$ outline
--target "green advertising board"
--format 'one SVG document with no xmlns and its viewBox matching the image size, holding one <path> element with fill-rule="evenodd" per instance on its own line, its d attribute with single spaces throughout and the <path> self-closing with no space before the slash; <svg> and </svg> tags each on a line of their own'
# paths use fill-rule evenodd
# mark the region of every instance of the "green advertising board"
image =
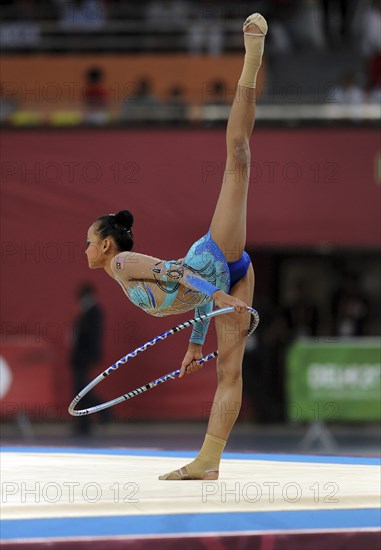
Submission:
<svg viewBox="0 0 381 550">
<path fill-rule="evenodd" d="M 340 421 L 377 421 L 381 419 L 381 394 L 380 390 L 381 376 L 381 359 L 380 338 L 355 338 L 335 341 L 316 341 L 316 339 L 301 339 L 292 344 L 287 355 L 286 375 L 288 416 L 289 420 L 296 421 L 333 422 Z"/>
</svg>

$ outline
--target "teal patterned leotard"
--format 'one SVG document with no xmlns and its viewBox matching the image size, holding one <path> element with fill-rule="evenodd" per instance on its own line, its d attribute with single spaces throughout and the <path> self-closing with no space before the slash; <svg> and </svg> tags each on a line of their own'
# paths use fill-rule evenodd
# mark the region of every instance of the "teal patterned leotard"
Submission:
<svg viewBox="0 0 381 550">
<path fill-rule="evenodd" d="M 146 281 L 132 281 L 130 285 L 126 286 L 116 277 L 128 297 L 134 304 L 147 312 L 156 316 L 166 315 L 170 307 L 173 313 L 180 313 L 194 308 L 196 316 L 211 312 L 213 308 L 213 300 L 210 294 L 211 285 L 227 293 L 233 285 L 245 275 L 251 260 L 245 251 L 238 262 L 228 263 L 223 253 L 217 244 L 212 238 L 209 232 L 193 244 L 181 263 L 185 267 L 191 270 L 198 277 L 194 279 L 194 285 L 197 290 L 187 289 L 183 296 L 190 294 L 189 299 L 190 307 L 185 310 L 183 301 L 176 306 L 180 284 L 172 280 L 166 280 L 166 276 L 155 282 L 163 290 L 165 298 L 160 305 L 156 304 L 155 296 Z M 209 320 L 195 324 L 190 341 L 199 344 L 204 342 L 209 324 Z M 175 260 L 162 262 L 167 270 L 175 269 L 179 266 L 179 262 Z M 188 281 L 192 285 L 192 277 L 188 275 Z M 201 278 L 205 281 L 205 290 Z"/>
</svg>

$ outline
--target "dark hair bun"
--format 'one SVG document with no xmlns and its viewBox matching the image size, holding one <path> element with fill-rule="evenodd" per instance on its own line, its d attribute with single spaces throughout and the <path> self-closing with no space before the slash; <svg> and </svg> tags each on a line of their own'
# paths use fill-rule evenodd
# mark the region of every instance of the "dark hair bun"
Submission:
<svg viewBox="0 0 381 550">
<path fill-rule="evenodd" d="M 133 221 L 133 215 L 127 210 L 122 210 L 115 214 L 114 218 L 115 224 L 119 225 L 123 227 L 128 230 L 132 229 Z"/>
<path fill-rule="evenodd" d="M 96 230 L 102 240 L 108 237 L 113 238 L 119 252 L 132 250 L 133 246 L 133 235 L 131 230 L 133 223 L 133 215 L 127 210 L 123 210 L 113 214 L 106 214 L 96 219 L 98 225 Z"/>
</svg>

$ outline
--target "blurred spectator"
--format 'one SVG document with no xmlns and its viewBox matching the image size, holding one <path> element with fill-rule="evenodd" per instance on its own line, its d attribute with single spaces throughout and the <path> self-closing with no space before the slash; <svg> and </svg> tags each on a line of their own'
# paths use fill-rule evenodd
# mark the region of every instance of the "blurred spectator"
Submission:
<svg viewBox="0 0 381 550">
<path fill-rule="evenodd" d="M 373 55 L 381 53 L 381 0 L 376 0 L 365 10 L 363 26 L 361 34 L 361 46 L 363 54 L 368 57 L 372 57 Z"/>
<path fill-rule="evenodd" d="M 200 54 L 205 52 L 210 55 L 220 55 L 224 50 L 224 34 L 223 23 L 224 7 L 223 3 L 213 0 L 206 0 L 201 2 L 193 11 L 192 19 L 189 24 L 188 39 L 188 51 L 192 54 Z"/>
<path fill-rule="evenodd" d="M 145 20 L 147 25 L 147 29 L 143 37 L 144 49 L 153 51 L 181 49 L 183 40 L 184 32 L 187 27 L 190 13 L 189 10 L 189 3 L 183 0 L 155 0 L 148 3 L 145 13 Z"/>
<path fill-rule="evenodd" d="M 203 126 L 210 127 L 224 123 L 225 125 L 227 120 L 229 107 L 234 98 L 234 92 L 227 98 L 227 91 L 225 82 L 221 80 L 217 79 L 203 84 L 203 103 L 200 109 L 200 118 L 203 122 Z"/>
<path fill-rule="evenodd" d="M 356 2 L 349 0 L 321 0 L 321 4 L 323 17 L 323 27 L 327 43 L 329 47 L 335 47 L 347 43 L 351 32 L 351 17 L 353 13 Z"/>
<path fill-rule="evenodd" d="M 162 119 L 166 121 L 170 121 L 174 123 L 182 123 L 186 120 L 187 116 L 187 103 L 184 97 L 184 91 L 182 87 L 178 85 L 175 85 L 170 89 L 166 103 L 162 106 L 161 110 L 162 114 Z"/>
<path fill-rule="evenodd" d="M 287 340 L 293 340 L 299 337 L 308 336 L 306 337 L 316 336 L 319 322 L 318 308 L 309 298 L 305 281 L 299 278 L 294 284 L 292 300 L 290 302 L 284 309 L 282 314 L 285 325 L 287 337 Z"/>
<path fill-rule="evenodd" d="M 136 105 L 151 106 L 155 106 L 158 104 L 158 100 L 152 91 L 152 86 L 151 81 L 145 77 L 138 80 L 134 88 L 134 92 L 126 98 L 126 102 L 132 104 Z"/>
<path fill-rule="evenodd" d="M 133 93 L 126 97 L 122 105 L 122 119 L 125 121 L 135 121 L 144 122 L 154 120 L 158 120 L 160 114 L 158 108 L 160 105 L 158 98 L 153 94 L 151 82 L 148 78 L 141 78 L 136 84 Z"/>
<path fill-rule="evenodd" d="M 146 21 L 160 27 L 161 26 L 168 28 L 171 26 L 176 26 L 180 25 L 183 26 L 187 19 L 189 14 L 189 3 L 182 0 L 155 0 L 148 3 L 146 11 Z"/>
<path fill-rule="evenodd" d="M 340 103 L 346 104 L 355 105 L 361 104 L 364 100 L 364 92 L 356 83 L 354 75 L 350 73 L 346 73 L 342 78 L 339 86 L 336 87 L 333 91 L 333 101 Z"/>
<path fill-rule="evenodd" d="M 108 93 L 103 83 L 104 79 L 104 74 L 101 68 L 94 66 L 86 71 L 85 80 L 85 84 L 83 92 L 83 97 L 85 108 L 85 122 L 92 124 L 104 124 L 108 122 Z"/>
<path fill-rule="evenodd" d="M 0 38 L 0 47 L 12 50 L 14 49 L 35 48 L 39 46 L 41 41 L 41 24 L 40 20 L 41 8 L 36 0 L 18 0 L 11 2 L 2 2 L 2 16 Z"/>
<path fill-rule="evenodd" d="M 294 49 L 295 41 L 297 37 L 295 33 L 295 22 L 297 18 L 299 7 L 299 1 L 285 0 L 269 0 L 269 11 L 268 15 L 269 29 L 269 39 L 268 50 L 277 54 L 286 54 Z"/>
<path fill-rule="evenodd" d="M 307 2 L 304 0 L 270 0 L 268 17 L 269 21 L 269 39 L 268 50 L 273 53 L 278 54 L 285 54 L 295 51 L 304 53 L 306 48 L 323 49 L 325 45 L 324 37 L 318 16 L 319 12 L 318 0 L 310 0 Z"/>
<path fill-rule="evenodd" d="M 293 31 L 295 32 L 297 45 L 299 47 L 308 47 L 320 50 L 324 49 L 326 42 L 321 24 L 319 20 L 319 4 L 318 0 L 310 0 L 307 2 L 301 2 L 296 17 L 295 25 Z"/>
<path fill-rule="evenodd" d="M 61 27 L 69 29 L 79 28 L 87 31 L 96 30 L 102 27 L 106 20 L 106 14 L 105 5 L 102 0 L 55 0 L 59 13 L 59 22 Z"/>
<path fill-rule="evenodd" d="M 340 286 L 332 296 L 331 307 L 333 326 L 333 335 L 338 336 L 345 337 L 362 336 L 366 334 L 366 325 L 369 315 L 369 306 L 368 301 L 360 286 L 358 274 L 348 273 L 344 277 Z"/>
<path fill-rule="evenodd" d="M 226 105 L 228 102 L 226 86 L 225 82 L 221 80 L 217 79 L 213 81 L 205 84 L 203 92 L 204 97 L 204 101 L 206 104 L 219 105 Z"/>
<path fill-rule="evenodd" d="M 341 111 L 341 115 L 345 118 L 356 120 L 358 120 L 358 108 L 364 104 L 365 100 L 365 92 L 356 84 L 354 74 L 348 73 L 342 77 L 340 85 L 334 88 L 333 89 L 329 99 L 331 102 L 339 104 L 342 108 Z"/>
<path fill-rule="evenodd" d="M 19 99 L 16 94 L 14 90 L 10 91 L 6 89 L 0 81 L 0 123 L 8 123 L 11 116 L 17 109 L 19 103 Z"/>
<path fill-rule="evenodd" d="M 101 359 L 102 351 L 103 329 L 103 313 L 101 308 L 96 301 L 94 288 L 89 283 L 84 283 L 79 288 L 77 294 L 77 298 L 79 306 L 79 312 L 75 321 L 74 338 L 70 361 L 73 373 L 74 381 L 74 392 L 76 396 L 91 380 L 89 378 L 90 370 Z M 91 426 L 90 417 L 86 415 L 75 418 L 75 433 L 78 435 L 90 435 L 91 431 Z M 81 402 L 82 408 L 91 407 L 97 405 L 101 402 L 93 392 L 89 392 Z M 103 420 L 108 420 L 110 416 L 109 410 L 105 410 L 100 413 Z"/>
</svg>

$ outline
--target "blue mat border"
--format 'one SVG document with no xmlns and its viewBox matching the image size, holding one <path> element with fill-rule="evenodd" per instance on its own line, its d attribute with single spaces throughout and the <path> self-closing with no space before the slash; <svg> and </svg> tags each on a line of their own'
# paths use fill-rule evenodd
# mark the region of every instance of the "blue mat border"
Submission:
<svg viewBox="0 0 381 550">
<path fill-rule="evenodd" d="M 314 530 L 377 529 L 381 526 L 379 509 L 342 509 L 335 510 L 265 512 L 211 513 L 181 514 L 166 515 L 118 516 L 74 517 L 39 519 L 5 520 L 1 521 L 1 540 L 7 540 L 47 538 L 51 540 L 55 538 L 115 536 L 189 534 L 225 533 L 242 534 L 248 532 L 303 531 Z"/>
<path fill-rule="evenodd" d="M 55 447 L 33 446 L 4 446 L 0 448 L 0 452 L 41 453 L 82 454 L 92 454 L 132 456 L 190 458 L 196 456 L 197 452 L 193 450 L 187 451 L 178 451 L 154 449 L 107 448 L 75 447 Z M 369 457 L 326 455 L 277 454 L 225 452 L 223 456 L 224 459 L 272 461 L 288 462 L 307 463 L 349 464 L 354 465 L 381 465 L 381 457 Z"/>
</svg>

